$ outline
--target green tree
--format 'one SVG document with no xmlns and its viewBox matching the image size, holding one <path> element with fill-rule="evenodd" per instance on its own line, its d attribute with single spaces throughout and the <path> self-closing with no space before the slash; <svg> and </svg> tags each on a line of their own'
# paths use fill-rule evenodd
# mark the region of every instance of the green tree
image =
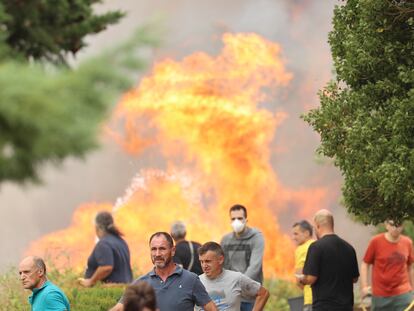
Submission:
<svg viewBox="0 0 414 311">
<path fill-rule="evenodd" d="M 109 12 L 101 15 L 94 14 L 93 5 L 103 1 L 99 0 L 82 0 L 78 1 L 68 0 L 31 0 L 27 1 L 17 0 L 2 0 L 0 4 L 0 23 L 4 41 L 13 53 L 17 53 L 26 58 L 32 58 L 36 60 L 45 60 L 57 63 L 65 63 L 65 58 L 69 52 L 74 54 L 85 46 L 84 39 L 86 35 L 97 33 L 105 29 L 107 25 L 118 22 L 124 14 L 118 11 Z"/>
<path fill-rule="evenodd" d="M 66 60 L 70 54 L 75 54 L 85 45 L 84 40 L 86 35 L 96 33 L 102 30 L 109 24 L 117 22 L 122 15 L 120 12 L 111 12 L 98 16 L 93 14 L 92 4 L 100 1 L 69 1 L 35 0 L 27 1 L 11 0 L 0 2 L 0 182 L 9 181 L 19 182 L 32 181 L 41 181 L 38 172 L 41 165 L 47 162 L 59 163 L 68 156 L 81 157 L 97 146 L 98 133 L 110 107 L 118 93 L 130 86 L 131 71 L 143 67 L 144 63 L 133 53 L 140 48 L 154 45 L 158 42 L 151 27 L 144 27 L 127 43 L 90 60 L 79 64 L 74 68 L 70 68 Z"/>
<path fill-rule="evenodd" d="M 344 203 L 348 211 L 364 222 L 376 224 L 389 218 L 399 222 L 414 216 L 414 70 L 414 2 L 399 0 L 350 0 L 334 9 L 333 30 L 328 34 L 336 73 L 335 79 L 319 92 L 320 100 L 320 107 L 307 113 L 303 118 L 321 135 L 321 144 L 317 151 L 321 154 L 334 159 L 334 163 L 341 171 L 344 178 L 343 193 Z"/>
</svg>

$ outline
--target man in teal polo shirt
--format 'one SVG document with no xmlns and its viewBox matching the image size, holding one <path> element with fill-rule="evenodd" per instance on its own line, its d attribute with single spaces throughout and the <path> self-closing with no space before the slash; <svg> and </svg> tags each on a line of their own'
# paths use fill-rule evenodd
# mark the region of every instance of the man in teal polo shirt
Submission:
<svg viewBox="0 0 414 311">
<path fill-rule="evenodd" d="M 31 305 L 31 311 L 70 311 L 70 307 L 69 302 L 63 291 L 47 279 L 45 262 L 41 258 L 34 256 L 24 258 L 19 265 L 19 273 L 23 288 L 31 290 L 32 294 L 29 298 L 29 302 Z"/>
</svg>

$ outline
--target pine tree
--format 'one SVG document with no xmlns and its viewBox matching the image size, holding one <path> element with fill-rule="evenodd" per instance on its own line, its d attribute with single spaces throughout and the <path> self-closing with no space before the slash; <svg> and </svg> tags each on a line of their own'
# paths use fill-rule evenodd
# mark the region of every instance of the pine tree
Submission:
<svg viewBox="0 0 414 311">
<path fill-rule="evenodd" d="M 124 15 L 117 11 L 95 16 L 92 5 L 100 1 L 70 0 L 28 0 L 2 0 L 0 4 L 0 182 L 9 181 L 19 182 L 32 181 L 40 181 L 39 170 L 43 163 L 60 163 L 69 156 L 82 157 L 89 151 L 98 146 L 98 134 L 116 95 L 129 86 L 128 70 L 135 70 L 143 67 L 144 63 L 133 53 L 137 48 L 156 44 L 157 41 L 148 27 L 142 28 L 129 43 L 114 49 L 86 62 L 79 64 L 73 69 L 68 65 L 67 56 L 76 54 L 85 44 L 85 36 L 103 31 L 107 25 L 117 22 Z"/>
</svg>

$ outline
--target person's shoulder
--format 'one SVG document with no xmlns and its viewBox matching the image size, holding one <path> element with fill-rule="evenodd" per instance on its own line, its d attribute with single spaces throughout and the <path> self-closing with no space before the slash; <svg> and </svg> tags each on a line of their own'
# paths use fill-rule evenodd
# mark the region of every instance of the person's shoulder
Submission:
<svg viewBox="0 0 414 311">
<path fill-rule="evenodd" d="M 151 279 L 152 274 L 153 275 L 155 275 L 153 271 L 152 270 L 146 273 L 147 274 L 142 275 L 133 281 L 133 283 L 135 283 L 141 281 L 146 281 L 150 279 Z"/>
<path fill-rule="evenodd" d="M 385 240 L 385 233 L 380 233 L 375 235 L 371 238 L 370 242 L 376 242 L 378 241 Z"/>
<path fill-rule="evenodd" d="M 355 248 L 349 242 L 344 239 L 340 237 L 335 234 L 334 236 L 336 236 L 335 239 L 337 239 L 336 245 L 341 246 L 341 248 L 345 250 L 346 249 L 349 253 L 350 254 L 356 254 Z"/>
<path fill-rule="evenodd" d="M 401 241 L 403 241 L 403 243 L 412 245 L 413 244 L 412 240 L 409 236 L 403 235 L 401 235 Z"/>
<path fill-rule="evenodd" d="M 368 243 L 368 248 L 373 249 L 380 247 L 380 249 L 383 245 L 387 243 L 387 241 L 385 237 L 385 233 L 381 233 L 377 234 L 372 237 L 371 238 Z"/>
<path fill-rule="evenodd" d="M 198 275 L 193 272 L 190 271 L 185 269 L 181 269 L 183 270 L 179 273 L 183 276 L 182 277 L 193 279 L 198 279 L 199 277 Z"/>
<path fill-rule="evenodd" d="M 310 244 L 311 244 L 315 241 L 311 240 L 308 240 L 302 244 L 297 246 L 295 250 L 295 256 L 300 256 L 305 255 L 306 257 L 306 254 L 309 248 Z"/>
<path fill-rule="evenodd" d="M 200 243 L 195 241 L 191 241 L 191 242 L 194 246 L 194 247 L 198 248 L 202 246 L 201 245 Z"/>
<path fill-rule="evenodd" d="M 242 240 L 251 241 L 250 243 L 257 243 L 261 244 L 264 243 L 264 238 L 263 234 L 260 230 L 256 228 L 248 227 L 247 229 L 241 237 Z"/>
<path fill-rule="evenodd" d="M 226 234 L 222 237 L 221 244 L 224 244 L 228 242 L 233 239 L 234 235 L 234 233 L 232 232 L 230 232 Z"/>
<path fill-rule="evenodd" d="M 251 228 L 252 235 L 260 238 L 263 238 L 263 234 L 261 230 L 257 228 Z"/>
<path fill-rule="evenodd" d="M 46 283 L 45 290 L 46 288 L 46 292 L 62 292 L 62 291 L 59 286 L 58 286 L 49 280 Z"/>
<path fill-rule="evenodd" d="M 111 243 L 119 244 L 119 243 L 123 244 L 125 243 L 126 245 L 126 241 L 120 236 L 112 234 L 107 234 L 103 239 L 108 242 Z"/>
<path fill-rule="evenodd" d="M 226 269 L 223 269 L 223 274 L 225 277 L 238 278 L 244 275 L 240 272 Z"/>
<path fill-rule="evenodd" d="M 110 247 L 112 243 L 116 242 L 112 236 L 112 235 L 106 235 L 99 239 L 99 240 L 96 244 L 96 248 L 103 247 Z"/>
<path fill-rule="evenodd" d="M 180 242 L 175 244 L 176 251 L 179 250 L 183 250 L 187 248 L 188 244 L 186 241 L 182 241 Z"/>
<path fill-rule="evenodd" d="M 66 298 L 65 300 L 66 297 L 63 291 L 56 285 L 51 282 L 49 282 L 46 288 L 46 290 L 44 298 L 46 302 L 50 303 L 57 302 L 62 301 L 60 302 L 65 302 Z"/>
</svg>

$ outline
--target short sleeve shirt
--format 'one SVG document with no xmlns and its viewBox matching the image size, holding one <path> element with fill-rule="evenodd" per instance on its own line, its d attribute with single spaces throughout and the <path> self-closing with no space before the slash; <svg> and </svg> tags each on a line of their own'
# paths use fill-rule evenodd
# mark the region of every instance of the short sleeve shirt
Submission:
<svg viewBox="0 0 414 311">
<path fill-rule="evenodd" d="M 176 249 L 175 254 L 173 258 L 174 262 L 183 266 L 183 268 L 195 273 L 199 275 L 203 273 L 199 259 L 197 250 L 201 245 L 198 243 L 193 241 L 189 242 L 187 241 L 183 241 L 176 244 Z M 193 251 L 191 253 L 190 244 L 191 243 Z M 190 270 L 189 267 L 190 264 L 192 260 L 192 266 Z"/>
<path fill-rule="evenodd" d="M 330 234 L 324 236 L 310 245 L 303 270 L 304 275 L 309 275 L 316 276 L 317 280 L 312 286 L 313 301 L 312 305 L 314 310 L 344 311 L 353 310 L 354 299 L 353 292 L 353 279 L 359 277 L 358 265 L 355 251 L 353 247 L 348 243 L 334 234 Z"/>
<path fill-rule="evenodd" d="M 300 270 L 298 269 L 302 270 L 304 266 L 305 261 L 309 247 L 314 241 L 315 240 L 309 240 L 304 243 L 303 244 L 298 246 L 295 251 L 295 269 Z M 305 285 L 303 289 L 304 295 L 304 304 L 307 305 L 312 304 L 312 291 L 310 285 Z"/>
<path fill-rule="evenodd" d="M 216 305 L 218 310 L 235 311 L 239 311 L 242 298 L 254 299 L 261 287 L 260 283 L 257 282 L 239 272 L 227 270 L 224 270 L 219 276 L 214 279 L 209 279 L 204 273 L 199 277 L 205 287 L 209 295 Z M 204 310 L 200 307 L 197 307 L 196 310 Z"/>
<path fill-rule="evenodd" d="M 88 259 L 87 269 L 85 273 L 85 278 L 91 278 L 94 273 L 99 266 L 112 266 L 113 269 L 110 275 L 103 280 L 104 282 L 117 283 L 130 283 L 132 280 L 132 270 L 130 264 L 130 254 L 128 246 L 125 241 L 121 238 L 111 234 L 108 234 L 100 239 Z"/>
<path fill-rule="evenodd" d="M 133 284 L 134 284 L 140 281 L 144 281 L 148 283 L 153 287 L 156 294 L 157 304 L 160 311 L 171 311 L 175 310 L 180 311 L 193 311 L 195 304 L 204 306 L 211 301 L 211 299 L 202 283 L 197 275 L 184 269 L 180 266 L 176 266 L 176 270 L 164 281 L 156 274 L 154 270 L 134 281 Z M 121 298 L 120 303 L 123 303 L 123 298 Z"/>
<path fill-rule="evenodd" d="M 367 250 L 363 259 L 365 263 L 373 265 L 372 280 L 373 295 L 377 296 L 386 297 L 400 295 L 411 291 L 411 286 L 409 281 L 408 266 L 411 265 L 414 259 L 412 241 L 407 237 L 401 235 L 399 241 L 394 244 L 386 239 L 384 234 L 380 234 L 374 237 L 373 237 L 368 246 Z"/>
<path fill-rule="evenodd" d="M 49 281 L 46 281 L 42 287 L 34 289 L 32 294 L 29 298 L 29 302 L 32 307 L 32 311 L 70 311 L 70 307 L 69 302 L 67 298 L 61 289 Z"/>
</svg>

